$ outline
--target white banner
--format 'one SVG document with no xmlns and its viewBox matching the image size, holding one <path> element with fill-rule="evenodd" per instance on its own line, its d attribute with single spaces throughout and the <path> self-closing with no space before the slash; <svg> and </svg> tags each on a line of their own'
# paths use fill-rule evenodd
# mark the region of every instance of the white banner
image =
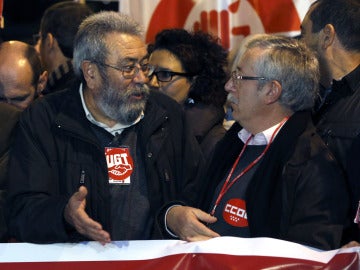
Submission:
<svg viewBox="0 0 360 270">
<path fill-rule="evenodd" d="M 78 270 L 101 269 L 178 269 L 185 270 L 212 269 L 216 270 L 223 269 L 297 269 L 360 269 L 360 247 L 328 251 L 321 251 L 294 243 L 270 238 L 252 238 L 220 237 L 205 241 L 188 243 L 183 241 L 171 240 L 125 241 L 113 242 L 104 246 L 96 242 L 53 244 L 42 245 L 25 243 L 0 244 L 0 270 L 10 269 L 14 270 L 23 269 L 29 270 L 54 269 Z"/>
</svg>

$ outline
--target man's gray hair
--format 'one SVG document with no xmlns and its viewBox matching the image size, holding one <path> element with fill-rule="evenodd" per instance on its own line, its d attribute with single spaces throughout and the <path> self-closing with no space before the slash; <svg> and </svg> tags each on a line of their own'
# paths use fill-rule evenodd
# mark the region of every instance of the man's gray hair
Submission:
<svg viewBox="0 0 360 270">
<path fill-rule="evenodd" d="M 103 11 L 92 15 L 85 19 L 80 25 L 74 41 L 74 56 L 73 58 L 74 70 L 77 76 L 83 79 L 81 68 L 81 63 L 85 60 L 103 62 L 107 59 L 108 51 L 105 41 L 106 35 L 110 33 L 122 33 L 140 37 L 143 38 L 143 29 L 138 22 L 137 22 L 131 17 L 125 14 L 113 11 Z"/>
<path fill-rule="evenodd" d="M 262 53 L 257 60 L 254 67 L 257 75 L 272 80 L 276 80 L 280 82 L 282 86 L 282 93 L 279 100 L 281 104 L 295 112 L 296 111 L 311 109 L 314 105 L 315 99 L 318 94 L 320 73 L 319 75 L 319 64 L 316 56 L 302 41 L 288 37 L 274 35 L 258 34 L 246 44 L 246 49 L 257 48 L 262 49 L 264 53 Z M 259 82 L 260 87 L 267 82 Z"/>
</svg>

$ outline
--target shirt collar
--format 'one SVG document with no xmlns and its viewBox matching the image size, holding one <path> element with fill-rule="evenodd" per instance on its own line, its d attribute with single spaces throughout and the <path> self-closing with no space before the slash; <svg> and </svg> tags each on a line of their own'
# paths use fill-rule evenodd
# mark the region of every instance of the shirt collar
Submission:
<svg viewBox="0 0 360 270">
<path fill-rule="evenodd" d="M 103 123 L 96 120 L 88 109 L 84 100 L 83 91 L 83 85 L 81 82 L 80 86 L 79 91 L 83 108 L 85 112 L 86 118 L 92 123 L 104 129 L 110 133 L 115 136 L 117 134 L 121 134 L 124 129 L 133 125 L 134 125 L 140 121 L 144 116 L 144 112 L 141 112 L 140 116 L 132 123 L 128 125 L 124 125 L 120 123 L 116 123 L 113 127 L 110 127 Z"/>
<path fill-rule="evenodd" d="M 267 145 L 270 141 L 273 134 L 278 126 L 281 122 L 280 122 L 265 130 L 254 135 L 253 136 L 253 138 L 249 141 L 248 145 Z M 238 132 L 238 136 L 240 140 L 244 143 L 246 143 L 250 136 L 252 136 L 250 132 L 243 128 Z M 274 139 L 278 133 L 282 127 L 280 127 L 280 128 L 274 136 Z M 283 126 L 285 122 L 281 125 Z"/>
</svg>

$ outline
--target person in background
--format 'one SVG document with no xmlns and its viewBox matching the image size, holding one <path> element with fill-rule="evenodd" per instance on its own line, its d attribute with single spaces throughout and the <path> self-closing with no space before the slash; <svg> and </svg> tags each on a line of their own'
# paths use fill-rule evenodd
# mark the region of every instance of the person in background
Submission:
<svg viewBox="0 0 360 270">
<path fill-rule="evenodd" d="M 94 240 L 104 244 L 114 240 L 141 240 L 161 238 L 160 224 L 156 224 L 158 214 L 169 202 L 176 201 L 192 204 L 198 202 L 201 183 L 199 177 L 203 170 L 203 158 L 195 138 L 190 132 L 181 107 L 169 97 L 158 92 L 149 91 L 147 84 L 150 69 L 146 45 L 143 40 L 143 31 L 139 24 L 130 17 L 118 12 L 100 12 L 87 17 L 81 24 L 74 40 L 74 71 L 81 84 L 75 83 L 71 88 L 45 96 L 22 113 L 10 157 L 9 168 L 9 235 L 17 241 L 43 243 Z"/>
<path fill-rule="evenodd" d="M 166 29 L 157 34 L 154 43 L 148 46 L 148 51 L 150 55 L 149 63 L 156 68 L 149 75 L 150 77 L 149 84 L 151 88 L 161 91 L 175 100 L 183 107 L 192 129 L 199 143 L 204 154 L 205 158 L 209 158 L 216 143 L 222 138 L 226 131 L 222 125 L 225 114 L 223 106 L 226 100 L 226 94 L 224 87 L 227 77 L 226 69 L 227 61 L 227 53 L 218 40 L 218 39 L 204 32 L 189 32 L 183 29 Z"/>
<path fill-rule="evenodd" d="M 343 236 L 343 244 L 353 240 L 360 241 L 360 230 L 354 220 L 360 199 L 360 172 L 359 168 L 360 136 L 360 59 L 360 0 L 320 0 L 313 3 L 306 14 L 301 26 L 301 38 L 311 49 L 317 53 L 319 59 L 321 75 L 321 89 L 327 89 L 320 97 L 314 110 L 313 119 L 319 134 L 330 149 L 341 166 L 347 179 L 347 183 L 350 188 L 351 200 L 351 208 L 348 214 L 348 224 Z"/>
<path fill-rule="evenodd" d="M 213 157 L 206 170 L 203 202 L 200 209 L 175 204 L 167 213 L 166 220 L 168 231 L 184 240 L 196 241 L 218 236 L 259 237 L 271 237 L 294 242 L 326 250 L 340 247 L 341 236 L 348 206 L 348 196 L 342 173 L 331 153 L 317 134 L 312 123 L 311 112 L 318 89 L 319 77 L 318 61 L 314 54 L 301 42 L 291 38 L 264 34 L 260 34 L 247 43 L 243 54 L 225 87 L 236 122 L 217 145 Z"/>
<path fill-rule="evenodd" d="M 45 88 L 47 80 L 47 72 L 43 71 L 40 59 L 34 47 L 26 43 L 19 41 L 5 41 L 0 44 L 0 242 L 6 242 L 8 238 L 7 228 L 5 220 L 5 212 L 6 208 L 5 203 L 7 195 L 8 179 L 7 174 L 10 146 L 13 139 L 13 130 L 18 120 L 21 111 L 27 107 L 40 95 L 41 91 Z"/>
<path fill-rule="evenodd" d="M 41 93 L 46 86 L 47 82 L 47 72 L 43 70 L 39 56 L 34 47 L 26 43 L 19 41 L 5 41 L 0 44 L 0 102 L 3 102 L 11 104 L 22 110 L 31 104 Z"/>
<path fill-rule="evenodd" d="M 14 106 L 0 101 L 0 166 L 0 242 L 7 242 L 8 238 L 5 214 L 7 190 L 8 183 L 7 178 L 7 170 L 9 154 L 10 145 L 13 138 L 13 131 L 15 127 L 19 117 L 21 110 Z"/>
<path fill-rule="evenodd" d="M 52 5 L 45 10 L 41 20 L 39 32 L 39 39 L 36 47 L 38 48 L 44 68 L 48 71 L 49 75 L 48 83 L 46 88 L 43 92 L 44 95 L 64 89 L 70 86 L 76 78 L 74 74 L 72 63 L 74 37 L 82 20 L 93 13 L 90 7 L 85 4 L 72 1 L 63 1 Z"/>
</svg>

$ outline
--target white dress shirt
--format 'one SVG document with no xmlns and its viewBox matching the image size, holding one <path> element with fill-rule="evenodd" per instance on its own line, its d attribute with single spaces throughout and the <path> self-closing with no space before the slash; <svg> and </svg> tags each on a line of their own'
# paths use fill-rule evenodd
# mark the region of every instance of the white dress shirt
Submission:
<svg viewBox="0 0 360 270">
<path fill-rule="evenodd" d="M 287 121 L 282 121 L 265 130 L 254 135 L 245 129 L 244 128 L 239 131 L 238 134 L 239 139 L 245 144 L 251 135 L 252 136 L 253 136 L 248 144 L 249 145 L 265 145 L 269 144 L 270 141 L 273 134 L 279 125 L 281 124 L 281 126 L 274 135 L 274 139 L 282 127 L 286 122 Z"/>
</svg>

